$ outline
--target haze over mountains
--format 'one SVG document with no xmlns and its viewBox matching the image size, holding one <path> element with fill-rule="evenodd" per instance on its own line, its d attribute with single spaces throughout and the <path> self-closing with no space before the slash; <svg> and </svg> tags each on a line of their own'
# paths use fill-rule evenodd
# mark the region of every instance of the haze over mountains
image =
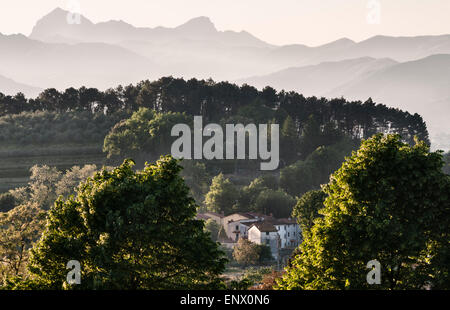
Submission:
<svg viewBox="0 0 450 310">
<path fill-rule="evenodd" d="M 31 97 L 35 97 L 39 95 L 39 93 L 44 90 L 43 89 L 24 84 L 20 83 L 17 83 L 17 82 L 13 80 L 0 75 L 0 91 L 4 94 L 9 94 L 13 95 L 18 93 L 21 92 Z"/>
<path fill-rule="evenodd" d="M 269 75 L 247 78 L 237 82 L 242 83 L 247 83 L 259 88 L 269 85 L 275 88 L 296 91 L 307 96 L 342 97 L 352 100 L 364 100 L 370 97 L 376 102 L 409 111 L 411 113 L 419 113 L 426 121 L 435 147 L 450 149 L 450 128 L 449 124 L 450 110 L 450 54 L 437 54 L 422 59 L 400 63 L 390 59 L 377 59 L 368 57 L 332 62 L 324 62 L 317 65 L 288 68 Z"/>
<path fill-rule="evenodd" d="M 450 35 L 434 36 L 402 37 L 375 36 L 359 43 L 345 38 L 317 47 L 301 45 L 276 46 L 265 42 L 247 32 L 219 31 L 207 17 L 195 18 L 175 28 L 139 28 L 122 21 L 111 21 L 94 23 L 82 16 L 80 24 L 69 24 L 67 20 L 68 12 L 58 8 L 38 21 L 29 37 L 22 35 L 0 35 L 0 92 L 13 95 L 19 90 L 29 96 L 34 96 L 42 89 L 52 87 L 59 89 L 70 87 L 88 86 L 103 89 L 168 75 L 187 78 L 209 78 L 247 83 L 260 88 L 269 85 L 277 89 L 296 90 L 308 96 L 343 97 L 364 101 L 369 97 L 380 103 L 421 114 L 427 122 L 434 146 L 450 150 L 450 122 L 446 121 L 450 113 Z"/>
</svg>

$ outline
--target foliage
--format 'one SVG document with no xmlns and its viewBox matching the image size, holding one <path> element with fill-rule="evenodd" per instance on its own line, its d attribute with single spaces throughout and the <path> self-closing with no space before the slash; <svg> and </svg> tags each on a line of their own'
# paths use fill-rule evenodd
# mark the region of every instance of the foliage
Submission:
<svg viewBox="0 0 450 310">
<path fill-rule="evenodd" d="M 238 199 L 236 209 L 239 211 L 243 211 L 254 210 L 254 207 L 256 200 L 262 191 L 269 190 L 263 179 L 261 177 L 255 179 L 248 185 L 241 188 Z"/>
<path fill-rule="evenodd" d="M 122 117 L 126 117 L 127 114 L 119 113 L 108 115 L 101 113 L 93 113 L 86 111 L 60 112 L 49 111 L 37 111 L 33 112 L 23 112 L 19 114 L 9 114 L 0 116 L 0 143 L 7 145 L 41 145 L 75 143 L 87 145 L 95 143 L 102 143 L 105 136 L 110 130 Z"/>
<path fill-rule="evenodd" d="M 259 257 L 259 262 L 262 263 L 273 261 L 273 258 L 272 253 L 270 247 L 264 244 L 257 244 L 257 246 Z"/>
<path fill-rule="evenodd" d="M 278 273 L 273 270 L 272 267 L 250 267 L 246 268 L 244 273 L 240 279 L 231 281 L 228 285 L 227 288 L 231 290 L 266 289 L 273 289 L 266 283 L 270 275 L 274 273 Z"/>
<path fill-rule="evenodd" d="M 75 192 L 75 188 L 82 182 L 83 182 L 88 178 L 94 175 L 97 170 L 97 165 L 85 165 L 82 167 L 78 166 L 74 166 L 70 169 L 63 173 L 57 182 L 55 188 L 55 192 L 57 196 L 62 196 L 65 198 L 67 198 Z"/>
<path fill-rule="evenodd" d="M 430 153 L 428 146 L 421 142 L 412 147 L 401 142 L 400 137 L 396 135 L 377 135 L 363 142 L 360 149 L 352 155 L 332 177 L 330 182 L 323 190 L 328 195 L 324 203 L 325 207 L 319 212 L 324 216 L 317 219 L 310 232 L 306 232 L 303 242 L 300 247 L 300 252 L 287 269 L 282 279 L 278 281 L 277 289 L 394 289 L 449 288 L 448 257 L 449 250 L 450 180 L 442 171 L 443 162 L 441 153 Z M 371 286 L 366 282 L 367 269 L 365 265 L 374 258 L 381 263 L 381 285 Z"/>
<path fill-rule="evenodd" d="M 444 160 L 445 162 L 443 170 L 447 175 L 450 175 L 450 152 L 449 152 L 444 155 Z"/>
<path fill-rule="evenodd" d="M 7 212 L 15 207 L 16 203 L 14 195 L 13 196 L 10 192 L 6 193 L 0 194 L 0 212 Z"/>
<path fill-rule="evenodd" d="M 307 98 L 295 92 L 276 91 L 268 86 L 260 92 L 255 88 L 246 84 L 239 86 L 226 82 L 215 82 L 211 80 L 184 79 L 169 77 L 163 77 L 155 81 L 142 81 L 135 85 L 121 86 L 103 91 L 93 88 L 69 88 L 61 92 L 52 88 L 44 90 L 37 98 L 27 99 L 21 93 L 14 96 L 8 96 L 0 93 L 0 116 L 4 115 L 40 111 L 63 113 L 75 112 L 101 113 L 108 115 L 133 112 L 142 107 L 163 113 L 169 112 L 182 113 L 189 115 L 202 115 L 206 121 L 220 123 L 221 119 L 240 114 L 258 123 L 267 123 L 275 118 L 277 123 L 283 124 L 289 114 L 298 133 L 302 133 L 309 119 L 313 118 L 321 128 L 335 128 L 353 138 L 368 138 L 377 132 L 402 134 L 406 142 L 412 143 L 415 135 L 428 143 L 428 134 L 425 123 L 417 113 L 413 115 L 381 104 L 375 104 L 370 97 L 366 102 L 357 101 L 351 102 L 341 98 L 331 99 L 311 97 Z M 316 148 L 314 141 L 306 139 L 304 145 L 312 151 Z M 330 132 L 331 139 L 334 133 Z M 303 159 L 307 154 L 303 153 Z"/>
<path fill-rule="evenodd" d="M 258 263 L 259 259 L 259 253 L 258 249 L 255 244 L 245 239 L 241 238 L 240 238 L 234 248 L 233 252 L 233 256 L 236 261 L 240 264 L 244 266 L 252 265 L 256 265 Z"/>
<path fill-rule="evenodd" d="M 233 257 L 238 264 L 245 266 L 252 265 L 256 265 L 263 262 L 268 260 L 272 260 L 272 256 L 269 246 L 256 244 L 246 239 L 240 238 L 234 248 L 233 253 Z"/>
<path fill-rule="evenodd" d="M 56 185 L 61 177 L 61 172 L 54 167 L 50 167 L 46 165 L 40 167 L 36 165 L 30 169 L 31 175 L 28 189 L 29 193 L 30 201 L 38 203 L 42 206 L 43 209 L 49 209 L 56 199 Z"/>
<path fill-rule="evenodd" d="M 345 158 L 357 145 L 357 141 L 344 138 L 339 141 L 339 142 L 331 146 L 320 146 L 303 161 L 301 160 L 280 170 L 280 188 L 284 190 L 289 194 L 293 196 L 300 196 L 311 190 L 319 189 L 321 184 L 328 182 L 331 174 L 341 165 Z"/>
<path fill-rule="evenodd" d="M 30 170 L 31 174 L 29 182 L 27 186 L 22 188 L 18 188 L 9 192 L 14 198 L 16 204 L 25 204 L 30 202 L 38 206 L 44 210 L 48 210 L 53 204 L 57 197 L 61 195 L 66 198 L 75 193 L 75 189 L 81 181 L 83 181 L 94 174 L 97 169 L 96 165 L 86 165 L 82 167 L 74 166 L 66 171 L 65 173 L 59 171 L 54 167 L 50 167 L 46 165 L 41 166 L 35 165 Z"/>
<path fill-rule="evenodd" d="M 236 207 L 236 211 L 246 212 L 251 211 L 266 214 L 272 214 L 276 217 L 289 217 L 295 202 L 293 198 L 282 190 L 278 189 L 278 183 L 275 177 L 271 175 L 262 175 L 251 182 L 248 186 L 244 186 L 240 191 Z"/>
<path fill-rule="evenodd" d="M 310 191 L 306 193 L 301 197 L 297 199 L 297 203 L 294 207 L 292 214 L 292 217 L 296 218 L 299 225 L 302 231 L 308 231 L 313 227 L 315 218 L 321 217 L 319 210 L 323 208 L 326 195 L 323 191 L 319 190 L 315 191 Z"/>
<path fill-rule="evenodd" d="M 263 191 L 258 195 L 252 208 L 254 210 L 261 213 L 266 214 L 272 215 L 277 218 L 283 218 L 290 217 L 293 208 L 295 204 L 295 200 L 290 195 L 286 193 L 282 190 L 274 190 L 268 189 Z"/>
<path fill-rule="evenodd" d="M 221 225 L 219 225 L 216 221 L 212 219 L 209 219 L 205 221 L 205 228 L 204 226 L 205 231 L 209 232 L 210 234 L 210 236 L 213 241 L 217 241 L 218 240 L 218 236 Z"/>
<path fill-rule="evenodd" d="M 139 162 L 155 159 L 162 154 L 170 154 L 172 142 L 177 138 L 171 136 L 171 130 L 174 125 L 179 124 L 188 124 L 192 123 L 192 118 L 184 114 L 172 112 L 162 113 L 155 112 L 146 108 L 141 108 L 136 112 L 130 118 L 122 121 L 114 126 L 111 131 L 105 138 L 103 150 L 107 153 L 108 158 L 114 158 L 137 157 Z"/>
<path fill-rule="evenodd" d="M 263 280 L 264 276 L 271 273 L 272 271 L 272 267 L 259 267 L 261 268 L 255 267 L 250 267 L 245 270 L 243 277 L 248 279 L 253 283 L 259 283 Z"/>
<path fill-rule="evenodd" d="M 206 168 L 206 166 L 204 163 L 192 160 L 184 160 L 180 163 L 183 167 L 182 175 L 187 185 L 190 189 L 192 195 L 198 204 L 203 203 L 204 197 L 207 192 L 208 192 L 210 179 L 210 175 Z"/>
<path fill-rule="evenodd" d="M 260 282 L 262 282 L 260 284 L 256 286 L 251 288 L 253 290 L 272 290 L 275 288 L 273 287 L 277 285 L 277 280 L 282 277 L 282 272 L 277 271 L 272 269 L 270 273 L 268 273 L 264 274 Z"/>
<path fill-rule="evenodd" d="M 280 149 L 281 159 L 285 165 L 292 164 L 298 157 L 299 147 L 300 149 L 299 140 L 299 135 L 298 137 L 297 127 L 294 122 L 291 116 L 288 115 L 282 124 L 281 128 L 280 145 Z"/>
<path fill-rule="evenodd" d="M 169 156 L 162 158 L 153 165 L 146 165 L 142 171 L 132 171 L 133 162 L 128 159 L 120 166 L 110 171 L 103 169 L 78 187 L 76 197 L 72 196 L 66 200 L 59 198 L 49 212 L 47 227 L 41 239 L 31 252 L 30 271 L 36 280 L 47 288 L 58 289 L 67 288 L 72 289 L 184 289 L 217 288 L 222 286 L 218 277 L 224 269 L 225 260 L 217 246 L 203 230 L 203 222 L 194 219 L 196 212 L 195 202 L 189 195 L 189 190 L 179 174 L 182 168 L 177 161 Z M 65 266 L 69 260 L 78 260 L 82 267 L 81 285 L 72 286 L 65 283 L 67 271 Z"/>
<path fill-rule="evenodd" d="M 238 280 L 231 280 L 227 288 L 229 290 L 246 290 L 250 288 L 253 284 L 253 283 L 250 279 L 246 278 L 245 278 Z"/>
<path fill-rule="evenodd" d="M 205 197 L 204 203 L 206 210 L 219 213 L 223 212 L 227 215 L 231 213 L 235 210 L 235 206 L 238 195 L 238 191 L 234 185 L 230 180 L 225 178 L 222 173 L 221 173 L 212 179 L 212 182 L 209 190 Z"/>
<path fill-rule="evenodd" d="M 44 225 L 45 213 L 37 206 L 33 204 L 26 204 L 14 208 L 8 212 L 4 213 L 0 213 L 0 284 L 8 278 L 20 276 L 27 277 L 26 266 L 28 259 L 28 251 L 39 237 Z"/>
</svg>

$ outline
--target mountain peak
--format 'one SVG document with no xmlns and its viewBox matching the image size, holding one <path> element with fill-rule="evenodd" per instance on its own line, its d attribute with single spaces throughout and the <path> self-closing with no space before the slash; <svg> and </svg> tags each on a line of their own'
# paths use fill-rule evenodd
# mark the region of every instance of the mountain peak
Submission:
<svg viewBox="0 0 450 310">
<path fill-rule="evenodd" d="M 319 46 L 322 47 L 326 47 L 328 48 L 332 47 L 334 48 L 339 47 L 337 48 L 347 47 L 356 44 L 356 42 L 348 38 L 344 38 L 346 37 L 339 39 L 326 44 Z"/>
<path fill-rule="evenodd" d="M 67 14 L 71 13 L 59 7 L 58 7 L 56 8 L 41 18 L 40 21 L 46 20 L 59 21 L 66 18 Z"/>
<path fill-rule="evenodd" d="M 37 21 L 29 37 L 35 39 L 45 41 L 52 37 L 58 37 L 62 35 L 69 28 L 73 30 L 82 28 L 85 29 L 92 27 L 93 23 L 82 15 L 81 15 L 79 19 L 79 23 L 70 23 L 70 19 L 73 17 L 68 14 L 74 14 L 58 7 Z"/>
<path fill-rule="evenodd" d="M 199 33 L 198 32 L 204 33 L 207 32 L 216 32 L 217 30 L 212 22 L 208 17 L 204 16 L 200 16 L 192 19 L 181 25 L 177 27 L 176 28 L 176 29 L 186 31 Z"/>
<path fill-rule="evenodd" d="M 63 9 L 59 7 L 57 7 L 49 13 L 41 18 L 37 23 L 36 25 L 40 24 L 55 25 L 60 25 L 63 23 L 67 23 L 67 18 L 69 14 L 73 14 L 71 12 Z M 81 15 L 81 23 L 92 24 L 92 22 L 84 17 L 85 16 Z"/>
</svg>

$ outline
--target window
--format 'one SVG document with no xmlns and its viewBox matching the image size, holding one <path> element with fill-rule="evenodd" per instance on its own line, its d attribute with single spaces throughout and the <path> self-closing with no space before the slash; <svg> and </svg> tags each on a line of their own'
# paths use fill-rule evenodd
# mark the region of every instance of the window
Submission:
<svg viewBox="0 0 450 310">
<path fill-rule="evenodd" d="M 290 233 L 288 231 L 287 236 L 290 237 Z"/>
<path fill-rule="evenodd" d="M 266 236 L 269 236 L 269 232 L 266 232 Z"/>
<path fill-rule="evenodd" d="M 237 224 L 236 226 L 236 230 L 239 230 L 239 226 Z"/>
<path fill-rule="evenodd" d="M 267 242 L 265 242 L 268 246 L 270 242 L 270 240 L 269 239 L 264 240 Z"/>
</svg>

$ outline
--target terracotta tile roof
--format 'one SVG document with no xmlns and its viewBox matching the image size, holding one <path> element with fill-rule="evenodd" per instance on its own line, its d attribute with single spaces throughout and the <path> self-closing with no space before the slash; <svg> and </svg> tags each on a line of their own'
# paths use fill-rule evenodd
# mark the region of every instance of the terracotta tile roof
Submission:
<svg viewBox="0 0 450 310">
<path fill-rule="evenodd" d="M 199 212 L 196 216 L 196 219 L 201 220 L 205 220 L 205 221 L 209 219 L 210 217 L 204 214 L 200 213 Z"/>
<path fill-rule="evenodd" d="M 220 218 L 223 218 L 224 216 L 223 214 L 215 213 L 217 212 L 212 212 L 208 211 L 208 212 L 203 213 L 207 215 L 210 214 L 214 216 L 216 216 Z"/>
<path fill-rule="evenodd" d="M 252 219 L 256 217 L 250 213 L 237 212 L 239 213 L 234 213 L 240 215 L 247 218 L 248 219 Z"/>
<path fill-rule="evenodd" d="M 258 228 L 259 231 L 264 232 L 276 232 L 278 231 L 274 225 L 273 224 L 266 221 L 260 221 L 262 222 L 257 222 L 252 225 L 252 227 L 254 226 Z"/>
<path fill-rule="evenodd" d="M 274 225 L 280 225 L 293 224 L 297 224 L 296 220 L 291 218 L 281 218 L 279 219 L 274 219 L 268 220 Z"/>
</svg>

